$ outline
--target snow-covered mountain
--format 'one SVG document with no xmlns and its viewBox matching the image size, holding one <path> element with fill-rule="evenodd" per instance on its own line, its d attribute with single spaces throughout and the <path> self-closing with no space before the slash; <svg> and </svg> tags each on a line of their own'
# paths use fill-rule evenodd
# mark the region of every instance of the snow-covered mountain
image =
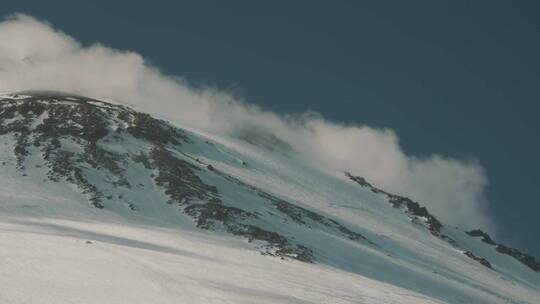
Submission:
<svg viewBox="0 0 540 304">
<path fill-rule="evenodd" d="M 287 144 L 271 134 L 246 133 L 234 138 L 226 138 L 171 124 L 123 106 L 74 95 L 48 92 L 26 92 L 0 96 L 0 281 L 0 303 L 540 303 L 540 263 L 531 256 L 497 242 L 481 230 L 465 231 L 445 225 L 419 203 L 377 188 L 354 172 L 337 172 L 324 169 L 295 155 Z"/>
</svg>

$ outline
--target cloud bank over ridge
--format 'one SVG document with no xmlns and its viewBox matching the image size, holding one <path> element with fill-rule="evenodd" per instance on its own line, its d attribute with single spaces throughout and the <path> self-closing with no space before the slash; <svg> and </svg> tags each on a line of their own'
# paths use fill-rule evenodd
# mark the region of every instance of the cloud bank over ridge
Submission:
<svg viewBox="0 0 540 304">
<path fill-rule="evenodd" d="M 150 65 L 137 53 L 116 50 L 99 44 L 84 46 L 74 39 L 48 24 L 26 15 L 17 14 L 0 22 L 0 91 L 41 90 L 57 90 L 120 102 L 184 125 L 223 135 L 232 135 L 247 130 L 263 130 L 286 142 L 303 157 L 334 170 L 348 171 L 365 177 L 376 185 L 388 191 L 406 195 L 424 204 L 437 216 L 449 223 L 469 228 L 474 227 L 493 228 L 485 212 L 484 189 L 488 183 L 483 168 L 474 160 L 459 160 L 436 155 L 417 157 L 406 155 L 400 146 L 398 138 L 392 130 L 360 126 L 345 125 L 328 121 L 312 112 L 299 115 L 279 116 L 242 101 L 231 94 L 214 88 L 194 88 L 180 78 L 163 74 L 156 68 Z"/>
</svg>

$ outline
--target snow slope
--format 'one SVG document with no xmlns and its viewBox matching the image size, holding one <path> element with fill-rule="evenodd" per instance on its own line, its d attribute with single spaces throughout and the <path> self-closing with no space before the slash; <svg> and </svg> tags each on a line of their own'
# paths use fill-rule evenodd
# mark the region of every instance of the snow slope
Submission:
<svg viewBox="0 0 540 304">
<path fill-rule="evenodd" d="M 0 298 L 1 303 L 540 303 L 540 273 L 513 256 L 496 251 L 495 247 L 456 228 L 447 226 L 412 201 L 380 190 L 352 174 L 330 171 L 307 162 L 273 142 L 227 138 L 176 126 L 141 115 L 130 109 L 82 97 L 58 94 L 28 93 L 0 97 Z"/>
</svg>

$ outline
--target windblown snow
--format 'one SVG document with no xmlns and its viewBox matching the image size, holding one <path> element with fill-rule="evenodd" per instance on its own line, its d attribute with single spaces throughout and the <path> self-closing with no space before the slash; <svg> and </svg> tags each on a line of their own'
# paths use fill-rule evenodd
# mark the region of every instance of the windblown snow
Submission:
<svg viewBox="0 0 540 304">
<path fill-rule="evenodd" d="M 28 92 L 0 96 L 0 298 L 0 303 L 484 303 L 540 303 L 540 263 L 524 253 L 497 243 L 480 231 L 466 231 L 443 224 L 421 204 L 378 188 L 361 177 L 362 172 L 334 172 L 296 155 L 276 138 L 255 134 L 236 138 L 217 136 L 165 122 L 125 107 L 70 94 Z"/>
</svg>

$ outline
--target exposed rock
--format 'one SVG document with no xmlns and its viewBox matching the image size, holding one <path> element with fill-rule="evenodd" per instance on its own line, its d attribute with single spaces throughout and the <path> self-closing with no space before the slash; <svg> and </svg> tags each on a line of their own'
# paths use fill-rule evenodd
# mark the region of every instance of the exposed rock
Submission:
<svg viewBox="0 0 540 304">
<path fill-rule="evenodd" d="M 514 258 L 531 269 L 537 272 L 540 272 L 540 262 L 536 261 L 536 259 L 532 256 L 524 253 L 518 250 L 496 242 L 486 233 L 479 229 L 474 229 L 476 230 L 466 231 L 467 234 L 473 237 L 481 237 L 482 241 L 490 245 L 495 246 L 496 251 L 502 254 L 508 255 Z"/>
<path fill-rule="evenodd" d="M 411 215 L 423 218 L 426 220 L 427 226 L 430 232 L 434 234 L 439 234 L 441 230 L 442 225 L 434 216 L 429 213 L 425 207 L 419 205 L 419 203 L 413 201 L 405 197 L 394 195 L 389 195 L 389 201 L 395 208 L 404 207 L 406 208 L 407 213 L 411 214 Z"/>
<path fill-rule="evenodd" d="M 466 233 L 471 236 L 476 237 L 482 237 L 482 241 L 490 245 L 497 245 L 488 234 L 483 231 L 479 229 L 474 229 L 476 230 L 467 231 Z"/>
<path fill-rule="evenodd" d="M 427 227 L 431 233 L 438 236 L 441 230 L 442 226 L 441 222 L 428 212 L 426 208 L 408 198 L 392 194 L 377 188 L 372 185 L 368 182 L 363 177 L 355 176 L 347 172 L 344 174 L 350 179 L 361 186 L 369 188 L 374 193 L 382 194 L 388 198 L 388 202 L 392 204 L 396 208 L 404 208 L 407 213 L 413 217 L 420 217 L 426 220 Z"/>
<path fill-rule="evenodd" d="M 347 172 L 344 174 L 354 182 L 360 185 L 360 186 L 369 188 L 374 193 L 381 194 L 385 196 L 390 204 L 395 208 L 399 208 L 405 211 L 413 222 L 417 223 L 418 218 L 424 219 L 425 226 L 431 234 L 445 241 L 451 245 L 461 250 L 464 247 L 447 235 L 443 234 L 441 231 L 443 227 L 442 223 L 430 213 L 425 207 L 410 199 L 402 196 L 392 194 L 377 188 L 367 182 L 365 178 L 353 175 Z M 486 267 L 491 268 L 491 264 L 487 259 L 477 256 L 469 250 L 465 250 L 464 254 L 468 257 L 477 261 Z"/>
<path fill-rule="evenodd" d="M 485 266 L 485 267 L 492 268 L 491 263 L 487 260 L 484 258 L 479 257 L 474 254 L 470 251 L 465 251 L 464 254 L 474 260 Z"/>
</svg>

